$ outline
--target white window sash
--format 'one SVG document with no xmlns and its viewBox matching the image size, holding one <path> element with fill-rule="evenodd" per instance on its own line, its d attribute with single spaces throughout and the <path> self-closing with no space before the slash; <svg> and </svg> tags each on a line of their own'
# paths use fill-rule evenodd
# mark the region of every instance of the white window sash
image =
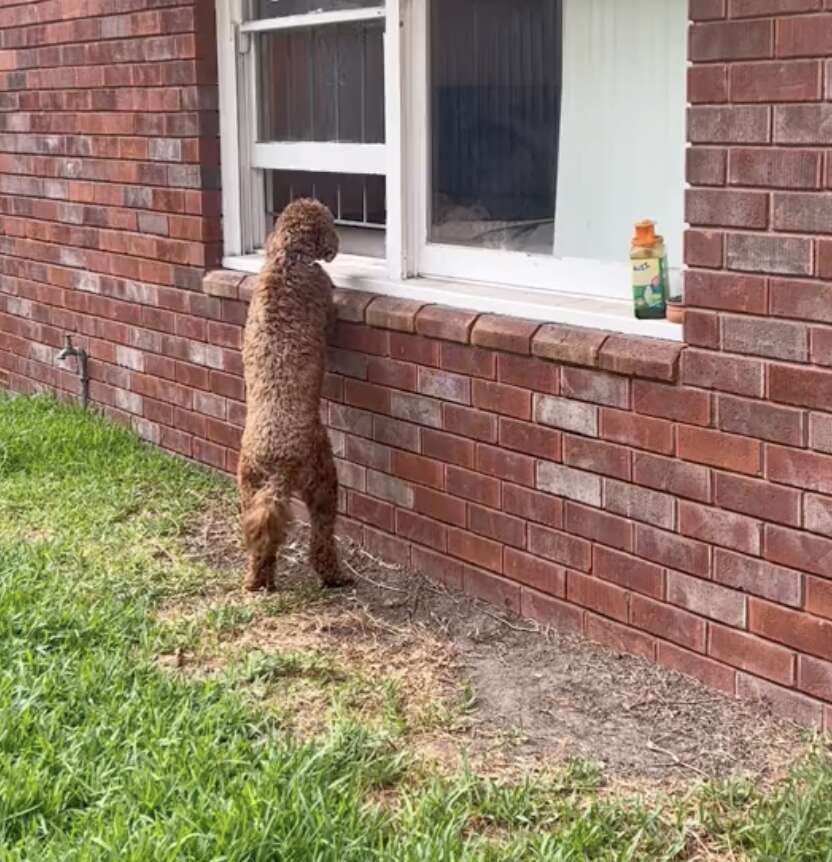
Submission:
<svg viewBox="0 0 832 862">
<path fill-rule="evenodd" d="M 382 144 L 364 144 L 329 142 L 262 142 L 253 144 L 253 167 L 260 169 L 271 169 L 297 171 L 315 171 L 333 173 L 381 175 L 386 174 L 386 146 Z"/>
<path fill-rule="evenodd" d="M 304 14 L 251 21 L 242 23 L 239 28 L 242 33 L 258 33 L 292 29 L 311 28 L 318 28 L 323 26 L 383 19 L 386 15 L 386 11 L 383 7 L 368 7 L 359 9 L 328 12 L 313 12 Z"/>
</svg>

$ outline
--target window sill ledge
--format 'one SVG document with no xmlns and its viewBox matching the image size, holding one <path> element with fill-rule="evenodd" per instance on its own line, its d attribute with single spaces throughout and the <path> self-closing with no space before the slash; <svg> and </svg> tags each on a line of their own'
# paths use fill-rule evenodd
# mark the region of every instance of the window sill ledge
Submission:
<svg viewBox="0 0 832 862">
<path fill-rule="evenodd" d="M 523 317 L 544 322 L 552 322 L 682 342 L 682 326 L 663 320 L 640 320 L 634 317 L 631 301 L 517 288 L 479 282 L 464 282 L 422 277 L 400 280 L 389 278 L 384 262 L 342 254 L 334 263 L 325 266 L 337 287 L 482 312 Z M 223 264 L 227 270 L 255 274 L 260 271 L 262 259 L 258 254 L 225 258 Z"/>
<path fill-rule="evenodd" d="M 486 284 L 449 282 L 419 277 L 400 282 L 389 278 L 383 263 L 342 256 L 328 270 L 337 288 L 335 298 L 341 320 L 489 348 L 627 375 L 672 382 L 677 379 L 683 327 L 664 321 L 640 321 L 633 317 L 630 302 L 515 289 Z M 206 294 L 248 302 L 261 261 L 257 256 L 224 259 L 225 269 L 207 274 L 202 285 Z"/>
</svg>

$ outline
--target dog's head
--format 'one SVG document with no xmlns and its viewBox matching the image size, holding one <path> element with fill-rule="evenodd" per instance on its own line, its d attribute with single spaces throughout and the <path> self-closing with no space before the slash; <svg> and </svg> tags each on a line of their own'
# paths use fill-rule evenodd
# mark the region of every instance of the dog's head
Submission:
<svg viewBox="0 0 832 862">
<path fill-rule="evenodd" d="M 339 240 L 331 212 L 325 205 L 314 199 L 305 198 L 295 200 L 285 207 L 276 223 L 274 232 L 266 242 L 266 257 L 273 258 L 279 253 L 308 262 L 323 260 L 328 262 L 334 259 L 339 249 Z"/>
</svg>

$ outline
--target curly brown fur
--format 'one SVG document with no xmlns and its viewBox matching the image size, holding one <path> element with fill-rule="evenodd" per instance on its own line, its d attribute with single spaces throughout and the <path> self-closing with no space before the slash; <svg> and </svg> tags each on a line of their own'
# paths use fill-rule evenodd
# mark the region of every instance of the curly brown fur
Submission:
<svg viewBox="0 0 832 862">
<path fill-rule="evenodd" d="M 310 563 L 325 585 L 334 586 L 346 583 L 340 572 L 334 539 L 338 483 L 329 440 L 320 419 L 320 401 L 326 357 L 326 330 L 334 316 L 333 285 L 317 260 L 331 261 L 338 252 L 338 240 L 330 210 L 315 200 L 303 199 L 286 206 L 266 244 L 266 261 L 252 298 L 246 325 L 243 352 L 248 408 L 238 470 L 243 536 L 248 554 L 247 590 L 272 589 L 276 554 L 285 537 L 291 495 L 298 491 L 308 507 L 311 523 Z"/>
</svg>

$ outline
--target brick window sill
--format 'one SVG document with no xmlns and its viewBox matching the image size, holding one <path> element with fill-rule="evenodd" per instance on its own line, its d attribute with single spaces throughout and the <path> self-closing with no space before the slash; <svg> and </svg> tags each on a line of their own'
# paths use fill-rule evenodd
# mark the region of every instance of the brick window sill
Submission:
<svg viewBox="0 0 832 862">
<path fill-rule="evenodd" d="M 397 296 L 378 290 L 358 289 L 358 285 L 340 286 L 346 280 L 333 273 L 336 286 L 335 299 L 340 320 L 356 323 L 523 355 L 541 357 L 566 364 L 601 369 L 621 374 L 669 382 L 677 381 L 680 356 L 685 346 L 681 343 L 681 327 L 661 321 L 632 321 L 636 323 L 654 323 L 645 330 L 652 333 L 670 333 L 672 337 L 654 337 L 618 331 L 611 327 L 601 328 L 549 322 L 554 316 L 526 317 L 462 308 L 433 301 L 434 294 L 419 290 L 420 299 Z M 203 290 L 210 296 L 248 301 L 257 277 L 242 271 L 225 269 L 208 273 L 203 280 Z M 373 287 L 391 283 L 381 275 Z M 609 301 L 597 300 L 607 306 Z"/>
</svg>

